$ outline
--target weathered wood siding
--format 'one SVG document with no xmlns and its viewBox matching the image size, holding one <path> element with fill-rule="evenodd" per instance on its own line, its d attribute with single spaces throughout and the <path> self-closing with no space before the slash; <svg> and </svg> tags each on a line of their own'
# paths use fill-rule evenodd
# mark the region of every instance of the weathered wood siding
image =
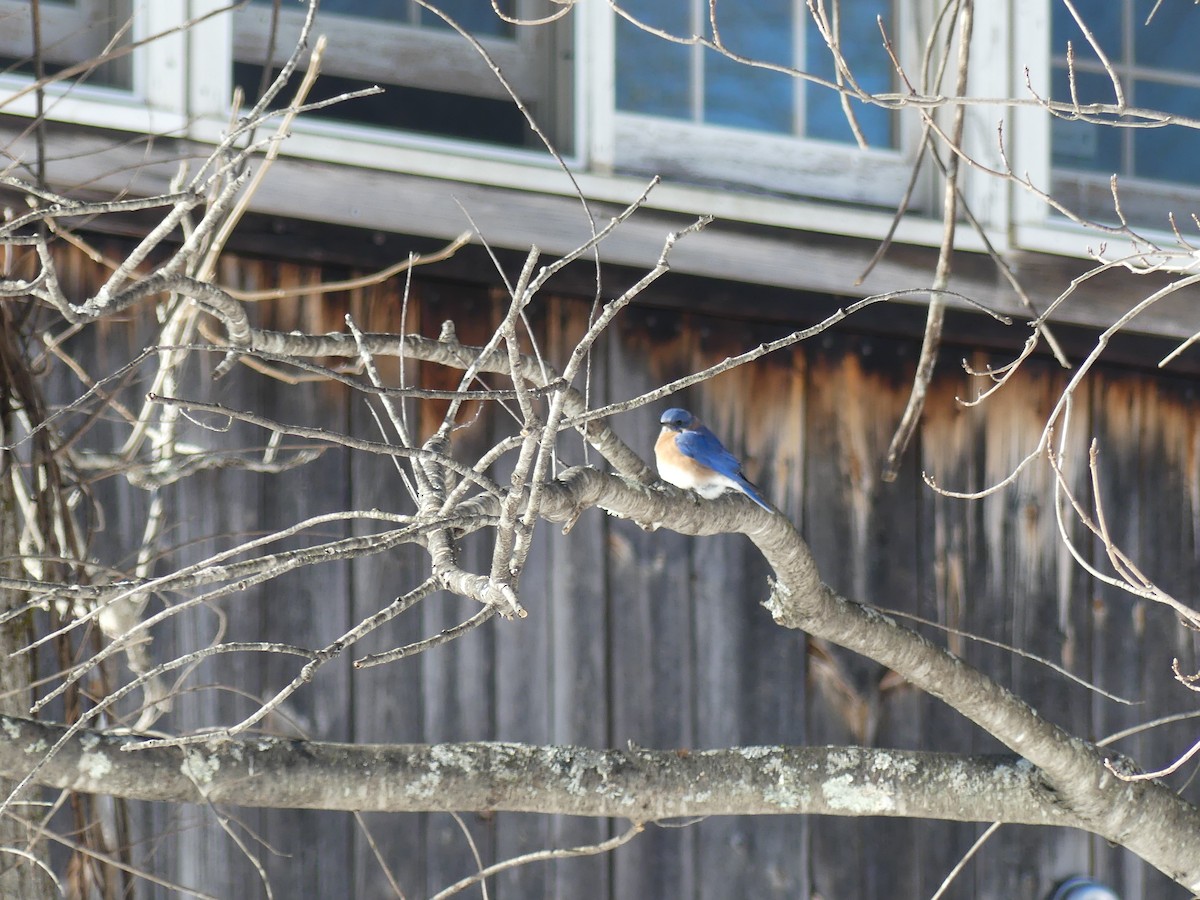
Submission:
<svg viewBox="0 0 1200 900">
<path fill-rule="evenodd" d="M 924 486 L 922 472 L 950 489 L 975 490 L 1005 475 L 1033 446 L 1066 375 L 1036 358 L 982 408 L 966 409 L 954 401 L 976 391 L 958 361 L 984 366 L 990 358 L 947 347 L 920 432 L 894 484 L 879 480 L 880 463 L 906 398 L 917 342 L 858 333 L 852 321 L 811 342 L 721 376 L 670 401 L 694 409 L 747 461 L 747 473 L 802 526 L 828 582 L 850 596 L 955 629 L 918 625 L 1076 733 L 1099 737 L 1166 714 L 1195 709 L 1195 697 L 1170 678 L 1172 657 L 1190 672 L 1197 666 L 1196 641 L 1167 613 L 1093 581 L 1072 561 L 1058 536 L 1045 465 L 1032 465 L 1010 488 L 978 503 L 947 499 Z M 996 742 L 937 702 L 898 682 L 873 663 L 776 627 L 762 607 L 768 572 L 746 539 L 650 533 L 592 510 L 566 538 L 554 526 L 541 529 L 523 585 L 526 621 L 494 623 L 419 657 L 356 673 L 339 658 L 264 724 L 273 733 L 364 743 L 491 739 L 598 746 L 709 747 L 750 744 L 847 742 L 968 752 L 998 750 Z M 823 898 L 928 897 L 985 826 L 877 819 L 727 817 L 649 831 L 613 855 L 523 866 L 494 880 L 492 898 Z M 1167 375 L 1106 368 L 1090 379 L 1076 401 L 1067 457 L 1073 484 L 1084 490 L 1088 438 L 1099 437 L 1101 486 L 1117 541 L 1164 587 L 1189 600 L 1196 596 L 1200 476 L 1200 424 L 1193 382 Z M 375 855 L 379 854 L 409 898 L 427 896 L 477 868 L 461 825 L 448 815 L 367 815 L 235 809 L 229 826 L 260 860 L 278 897 L 394 897 Z M 333 449 L 303 469 L 268 479 L 232 469 L 207 472 L 164 491 L 175 521 L 169 561 L 195 559 L 246 536 L 337 509 L 409 509 L 398 473 L 387 459 Z M 321 646 L 419 581 L 425 559 L 410 550 L 307 569 L 176 619 L 155 633 L 155 654 L 164 659 L 223 636 Z M 752 321 L 753 308 L 727 320 L 653 308 L 648 301 L 625 312 L 592 357 L 591 387 L 596 404 L 629 396 L 790 330 Z M 1084 833 L 1005 826 L 983 847 L 946 896 L 998 900 L 1043 897 L 1054 879 L 1092 871 L 1135 900 L 1185 896 L 1134 858 Z M 263 896 L 258 874 L 207 809 L 134 804 L 134 860 L 175 882 L 222 897 Z M 222 403 L 297 423 L 379 437 L 361 396 L 329 384 L 289 384 L 241 371 L 194 389 Z M 243 654 L 202 666 L 187 679 L 165 728 L 183 730 L 232 722 L 296 674 L 299 663 L 291 657 Z M 532 850 L 593 842 L 615 833 L 621 823 L 554 817 L 466 814 L 461 819 L 485 862 Z M 348 311 L 365 330 L 400 329 L 399 287 L 392 285 L 340 295 L 284 301 L 253 310 L 260 323 L 279 329 L 338 330 Z M 482 342 L 501 313 L 504 298 L 480 287 L 416 278 L 409 325 L 431 336 L 450 317 L 464 342 Z M 463 599 L 438 595 L 369 637 L 350 656 L 394 647 L 453 625 L 474 611 Z M 110 483 L 96 486 L 108 523 L 95 544 L 102 561 L 123 565 L 139 531 L 145 496 Z M 560 361 L 587 324 L 588 302 L 551 296 L 532 311 L 548 358 Z M 234 258 L 220 277 L 241 287 L 288 286 L 346 272 Z M 115 322 L 73 349 L 106 374 L 142 348 L 143 330 Z M 1166 763 L 1196 738 L 1187 722 L 1131 736 L 1119 745 L 1149 767 Z M 1066 681 L 1040 663 L 967 635 L 1019 647 L 1141 704 L 1123 707 Z M 631 445 L 650 453 L 661 403 L 612 420 Z M 495 410 L 454 438 L 465 460 L 513 425 Z M 261 447 L 263 433 L 236 424 L 227 434 L 186 427 L 188 439 L 210 447 Z M 467 569 L 486 570 L 489 547 L 468 540 L 461 559 Z M 450 387 L 458 375 L 411 365 L 407 376 Z M 563 464 L 585 461 L 578 437 L 566 437 Z M 1095 541 L 1072 525 L 1082 554 L 1101 562 Z M 433 404 L 413 414 L 423 433 L 437 418 Z M 97 276 L 82 260 L 74 275 L 80 289 Z M 143 883 L 139 897 L 172 895 Z"/>
</svg>

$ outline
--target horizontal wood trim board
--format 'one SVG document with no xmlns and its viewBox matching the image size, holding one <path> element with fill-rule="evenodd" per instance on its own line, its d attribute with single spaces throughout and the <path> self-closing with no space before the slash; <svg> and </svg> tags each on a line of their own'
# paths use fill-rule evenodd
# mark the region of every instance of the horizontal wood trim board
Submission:
<svg viewBox="0 0 1200 900">
<path fill-rule="evenodd" d="M 256 213 L 449 241 L 470 226 L 465 209 L 489 244 L 499 248 L 523 251 L 536 244 L 546 255 L 566 254 L 588 238 L 591 232 L 577 197 L 287 158 L 279 159 L 255 196 Z M 837 237 L 813 232 L 714 221 L 713 225 L 677 244 L 670 260 L 674 272 L 728 281 L 855 298 L 890 291 L 914 291 L 895 302 L 924 305 L 937 254 L 933 248 L 896 244 L 859 284 L 878 245 L 874 239 Z M 57 136 L 58 156 L 49 165 L 50 182 L 61 190 L 93 196 L 122 191 L 144 195 L 166 192 L 181 160 L 201 160 L 207 153 L 205 146 L 167 138 L 149 143 L 80 128 L 70 135 Z M 1138 300 L 1167 283 L 1168 275 L 1134 275 L 1116 269 L 1085 282 L 1055 314 L 1053 322 L 1105 329 Z M 625 223 L 601 245 L 601 259 L 615 265 L 649 269 L 657 260 L 667 233 L 691 222 L 690 216 L 646 209 Z M 986 256 L 960 252 L 949 288 L 998 313 L 1024 320 L 1032 317 Z M 1040 310 L 1089 266 L 1086 261 L 1025 252 L 1012 262 L 1026 290 Z M 1193 310 L 1199 290 L 1192 288 L 1158 304 L 1128 325 L 1131 332 L 1183 339 L 1197 330 Z M 27 123 L 19 118 L 0 119 L 0 140 L 10 144 Z M 596 202 L 590 207 L 601 226 L 619 209 L 611 203 Z M 951 297 L 950 306 L 972 310 L 972 305 Z M 546 170 L 546 179 L 561 178 L 561 173 Z"/>
</svg>

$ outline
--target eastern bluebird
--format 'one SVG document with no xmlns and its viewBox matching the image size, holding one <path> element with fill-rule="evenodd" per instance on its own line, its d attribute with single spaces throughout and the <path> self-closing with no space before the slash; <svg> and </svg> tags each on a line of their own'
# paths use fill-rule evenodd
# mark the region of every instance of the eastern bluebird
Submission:
<svg viewBox="0 0 1200 900">
<path fill-rule="evenodd" d="M 654 447 L 658 471 L 663 480 L 678 487 L 695 491 L 707 499 L 713 499 L 730 488 L 739 491 L 770 512 L 774 512 L 755 486 L 744 477 L 740 463 L 720 442 L 718 438 L 688 411 L 673 407 L 662 414 L 660 421 L 663 427 Z"/>
</svg>

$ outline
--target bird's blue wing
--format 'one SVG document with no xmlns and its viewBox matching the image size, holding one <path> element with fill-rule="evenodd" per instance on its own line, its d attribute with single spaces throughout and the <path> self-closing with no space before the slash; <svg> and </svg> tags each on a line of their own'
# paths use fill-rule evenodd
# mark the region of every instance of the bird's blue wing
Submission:
<svg viewBox="0 0 1200 900">
<path fill-rule="evenodd" d="M 683 431 L 676 435 L 677 446 L 684 455 L 713 470 L 732 479 L 738 479 L 741 475 L 741 463 L 721 443 L 717 437 L 704 426 Z"/>
<path fill-rule="evenodd" d="M 741 491 L 770 513 L 774 511 L 755 486 L 744 477 L 740 461 L 729 452 L 712 432 L 703 426 L 699 427 L 683 431 L 675 435 L 676 445 L 682 454 L 730 479 L 738 485 Z"/>
</svg>

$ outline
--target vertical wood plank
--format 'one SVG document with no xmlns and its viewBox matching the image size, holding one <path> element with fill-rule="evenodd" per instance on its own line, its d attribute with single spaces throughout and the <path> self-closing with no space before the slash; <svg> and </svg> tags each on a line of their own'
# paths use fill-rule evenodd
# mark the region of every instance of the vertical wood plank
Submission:
<svg viewBox="0 0 1200 900">
<path fill-rule="evenodd" d="M 262 813 L 262 828 L 276 836 L 277 848 L 292 855 L 262 854 L 274 890 L 287 896 L 311 891 L 323 896 L 342 891 L 352 878 L 352 831 L 348 814 L 312 811 L 297 816 L 286 810 L 267 810 Z M 259 638 L 315 648 L 328 645 L 349 629 L 351 610 L 348 564 L 338 561 L 297 569 L 264 585 L 258 629 Z M 267 477 L 260 476 L 259 517 L 277 527 L 284 527 L 318 514 L 348 509 L 350 500 L 347 453 L 332 447 L 306 466 Z M 294 694 L 263 725 L 273 733 L 322 740 L 346 741 L 352 736 L 349 710 L 350 662 L 344 655 L 325 664 L 310 683 Z M 266 416 L 341 433 L 348 427 L 346 394 L 343 388 L 310 382 L 287 384 L 272 378 L 261 378 L 256 407 Z M 344 297 L 298 297 L 272 305 L 273 327 L 283 331 L 327 327 Z M 303 661 L 273 653 L 262 660 L 261 678 L 269 692 L 291 681 L 303 666 Z M 328 523 L 317 530 L 302 534 L 280 546 L 305 546 L 346 536 L 346 523 Z M 314 268 L 301 277 L 317 281 L 325 274 Z M 268 435 L 261 432 L 253 446 L 264 446 Z"/>
<path fill-rule="evenodd" d="M 761 605 L 769 594 L 769 568 L 749 541 L 736 534 L 714 539 L 717 549 L 711 558 L 708 546 L 695 545 L 698 587 L 713 580 L 713 594 L 697 593 L 697 657 L 703 661 L 712 653 L 721 661 L 700 679 L 697 720 L 703 746 L 806 744 L 805 635 L 779 628 Z M 732 371 L 700 389 L 702 415 L 743 462 L 747 474 L 787 516 L 802 522 L 804 456 L 811 446 L 803 428 L 806 407 L 804 355 L 798 351 Z M 808 822 L 797 816 L 721 818 L 701 827 L 702 896 L 720 896 L 723 890 L 766 898 L 801 898 L 808 895 Z M 704 339 L 695 366 L 710 365 L 738 350 L 777 336 L 778 329 L 723 329 L 713 322 L 699 328 Z M 724 860 L 714 854 L 723 843 L 728 850 Z"/>
<path fill-rule="evenodd" d="M 905 398 L 893 376 L 910 365 L 901 346 L 882 338 L 825 337 L 810 366 L 806 495 L 806 534 L 826 582 L 852 599 L 906 612 L 917 612 L 914 446 L 910 447 L 897 482 L 884 484 L 878 475 Z M 918 708 L 902 684 L 892 686 L 879 665 L 825 643 L 813 641 L 809 652 L 809 742 L 815 744 L 902 744 L 913 739 L 906 731 L 920 721 Z M 821 818 L 813 820 L 811 831 L 814 888 L 823 896 L 880 896 L 886 889 L 917 895 L 922 860 L 910 822 Z M 900 720 L 892 710 L 893 703 L 905 705 L 909 715 Z M 887 855 L 871 852 L 881 845 L 893 849 Z"/>
<path fill-rule="evenodd" d="M 608 518 L 596 509 L 585 513 L 565 536 L 556 525 L 545 524 L 548 576 L 546 603 L 550 626 L 548 679 L 551 692 L 551 740 L 552 744 L 608 748 L 615 745 L 610 732 L 610 674 L 606 668 L 610 645 L 610 603 L 606 556 L 609 538 Z M 606 898 L 611 895 L 612 856 L 600 855 L 553 863 L 553 884 L 547 895 L 560 900 L 588 897 Z M 588 303 L 556 302 L 549 317 L 547 343 L 557 359 L 562 359 L 586 327 Z M 613 831 L 608 820 L 558 816 L 553 819 L 551 833 L 555 847 L 584 846 L 606 840 Z M 596 404 L 608 401 L 608 343 L 603 343 L 593 352 L 591 389 Z M 562 441 L 562 465 L 583 464 L 584 456 L 577 440 L 571 437 Z"/>
<path fill-rule="evenodd" d="M 1043 456 L 1029 463 L 1013 485 L 983 501 L 986 572 L 968 616 L 973 631 L 1055 663 L 1062 663 L 1065 632 L 1059 610 L 1071 610 L 1074 566 L 1059 538 L 1052 501 L 1053 475 Z M 1065 375 L 1048 360 L 1028 359 L 1015 381 L 989 399 L 981 435 L 984 449 L 983 478 L 986 486 L 1006 477 L 1032 449 L 1038 435 L 1067 380 Z M 978 892 L 997 897 L 1034 893 L 1040 888 L 1041 872 L 1052 863 L 1051 848 L 1061 849 L 1062 834 L 1035 829 L 1007 827 L 998 832 L 974 864 Z M 1011 687 L 1046 718 L 1073 730 L 1087 731 L 1086 717 L 1076 701 L 1085 699 L 1038 663 L 1001 649 L 982 656 L 990 667 L 984 671 Z M 1067 439 L 1069 464 L 1063 464 L 1077 488 L 1081 485 L 1079 463 L 1089 425 L 1084 407 L 1072 418 L 1070 431 L 1059 429 L 1058 437 Z"/>
<path fill-rule="evenodd" d="M 986 577 L 987 558 L 983 550 L 984 512 L 983 504 L 950 498 L 922 485 L 918 493 L 918 520 L 921 524 L 920 567 L 922 605 L 918 612 L 925 618 L 960 632 L 970 632 L 976 606 L 983 602 L 977 594 Z M 980 408 L 966 409 L 954 398 L 972 395 L 958 362 L 946 351 L 926 403 L 919 445 L 921 471 L 949 490 L 976 491 L 983 485 L 985 458 L 983 442 L 985 412 Z M 933 838 L 921 848 L 921 892 L 932 895 L 986 826 L 932 822 Z M 942 702 L 922 694 L 916 702 L 921 714 L 921 741 L 937 749 L 962 753 L 975 752 L 979 747 L 978 730 Z M 959 632 L 925 628 L 926 636 L 980 667 L 987 663 L 986 649 Z M 970 897 L 976 889 L 976 873 L 971 865 L 955 879 L 948 895 L 955 898 Z M 914 828 L 923 828 L 926 823 L 914 823 Z"/>
<path fill-rule="evenodd" d="M 696 715 L 698 744 L 703 747 L 805 743 L 805 636 L 778 628 L 760 604 L 769 596 L 769 570 L 751 543 L 741 534 L 694 539 L 692 547 L 695 575 Z M 747 473 L 772 501 L 794 516 L 799 510 L 803 453 L 807 433 L 804 423 L 804 358 L 786 354 L 766 364 L 730 371 L 695 389 L 691 404 L 733 453 L 742 460 Z M 698 896 L 706 898 L 734 896 L 807 897 L 806 822 L 800 817 L 713 817 L 698 826 Z M 690 363 L 693 369 L 702 368 L 769 337 L 750 327 L 721 328 L 717 322 L 696 318 L 692 326 L 701 338 Z"/>
<path fill-rule="evenodd" d="M 425 740 L 433 742 L 492 739 L 496 734 L 495 682 L 497 630 L 511 623 L 492 621 L 452 641 L 421 654 Z M 450 815 L 438 814 L 427 817 L 425 894 L 433 894 L 477 870 L 465 835 Z M 490 334 L 494 316 L 492 302 L 482 290 L 447 296 L 444 288 L 431 287 L 421 292 L 422 320 L 430 330 L 446 318 L 453 318 L 461 341 L 470 344 L 482 344 Z M 496 410 L 485 410 L 475 418 L 475 404 L 467 404 L 458 421 L 471 424 L 453 433 L 452 452 L 461 459 L 477 459 L 494 436 Z M 421 605 L 422 632 L 429 637 L 468 619 L 478 611 L 478 603 L 442 592 Z M 491 544 L 486 535 L 476 533 L 459 542 L 458 564 L 468 572 L 485 573 L 490 570 Z M 462 817 L 486 866 L 494 860 L 494 823 L 469 814 Z M 421 383 L 440 388 L 456 388 L 462 374 L 432 365 L 421 365 Z M 424 402 L 419 405 L 419 430 L 428 436 L 440 425 L 444 404 Z"/>
<path fill-rule="evenodd" d="M 408 897 L 420 896 L 425 884 L 427 814 L 363 814 L 363 827 L 353 827 L 355 895 L 363 900 L 383 900 L 397 897 L 391 881 Z M 393 663 L 354 671 L 349 685 L 354 741 L 364 743 L 422 743 L 425 739 L 423 668 L 420 659 L 412 657 Z M 361 621 L 420 583 L 428 574 L 428 556 L 418 547 L 406 545 L 390 552 L 356 559 L 351 563 L 350 584 L 352 619 Z M 349 475 L 352 508 L 410 514 L 414 508 L 395 465 L 389 457 L 365 453 L 350 454 Z M 404 326 L 392 289 L 383 287 L 355 293 L 351 311 L 359 327 L 369 331 L 400 331 Z M 368 636 L 351 650 L 351 658 L 388 651 L 424 638 L 421 609 L 411 609 Z M 354 392 L 347 401 L 352 434 L 373 440 L 383 439 L 367 407 L 367 395 Z M 398 361 L 378 359 L 382 377 L 390 384 L 400 383 Z M 408 326 L 420 331 L 420 299 L 413 300 Z M 380 527 L 362 522 L 354 524 L 354 533 L 372 533 Z M 406 383 L 411 385 L 417 366 L 408 363 Z M 428 598 L 425 603 L 438 602 L 438 598 Z"/>
<path fill-rule="evenodd" d="M 1151 425 L 1145 419 L 1146 409 L 1135 379 L 1099 372 L 1092 378 L 1094 431 L 1101 453 L 1103 497 L 1110 512 L 1109 524 L 1114 542 L 1131 554 L 1142 544 L 1142 530 L 1154 520 L 1154 510 L 1148 507 L 1139 489 L 1143 433 Z M 1093 583 L 1093 680 L 1101 687 L 1135 701 L 1142 701 L 1141 673 L 1143 669 L 1145 610 L 1143 604 L 1124 592 L 1104 584 Z M 1142 898 L 1142 865 L 1123 853 L 1114 851 L 1098 839 L 1092 842 L 1093 852 L 1101 862 L 1100 873 L 1124 897 Z M 1148 717 L 1141 708 L 1108 703 L 1097 697 L 1092 704 L 1093 732 L 1099 737 L 1128 728 Z M 1113 749 L 1143 760 L 1152 738 L 1145 732 L 1121 741 Z M 1100 570 L 1110 572 L 1103 548 L 1093 540 L 1091 557 Z"/>
<path fill-rule="evenodd" d="M 497 739 L 544 745 L 551 740 L 551 638 L 553 622 L 560 602 L 549 593 L 550 567 L 549 530 L 556 526 L 542 521 L 537 527 L 521 584 L 521 596 L 529 616 L 517 621 L 495 621 L 496 684 L 494 697 Z M 495 850 L 497 861 L 554 846 L 550 817 L 530 814 L 499 813 L 495 818 Z M 501 898 L 549 897 L 553 881 L 553 870 L 547 863 L 518 866 L 494 879 L 496 895 Z M 501 469 L 507 477 L 509 466 Z"/>
<path fill-rule="evenodd" d="M 212 470 L 167 487 L 165 499 L 181 526 L 179 535 L 167 535 L 168 542 L 179 539 L 180 553 L 166 565 L 193 561 L 236 544 L 239 538 L 263 526 L 258 510 L 263 485 L 255 475 L 235 470 Z M 200 666 L 186 684 L 186 688 L 177 699 L 175 711 L 161 726 L 179 734 L 235 722 L 251 712 L 256 704 L 224 688 L 254 692 L 264 690 L 264 660 L 258 654 L 229 654 Z M 174 879 L 218 893 L 242 890 L 253 896 L 264 896 L 258 874 L 241 851 L 219 827 L 210 808 L 194 808 L 182 814 L 180 838 L 166 850 L 174 864 Z M 218 601 L 224 620 L 200 606 L 171 619 L 175 645 L 156 648 L 156 653 L 167 652 L 170 658 L 206 646 L 224 629 L 224 640 L 261 639 L 263 605 L 268 596 L 266 587 L 257 587 Z M 215 400 L 239 409 L 258 408 L 261 386 L 254 378 L 219 384 L 211 381 L 212 358 L 200 357 L 203 361 L 189 372 L 188 395 L 204 400 Z M 183 425 L 180 438 L 217 451 L 230 445 L 253 447 L 263 436 L 243 427 L 235 427 L 219 435 L 198 427 Z M 262 810 L 236 810 L 237 821 L 257 833 L 265 833 Z"/>
<path fill-rule="evenodd" d="M 1195 444 L 1195 389 L 1188 383 L 1174 378 L 1137 376 L 1133 381 L 1147 427 L 1139 432 L 1137 488 L 1150 518 L 1141 532 L 1134 559 L 1139 569 L 1165 592 L 1185 602 L 1196 596 L 1198 562 L 1196 552 L 1196 487 L 1189 483 Z M 1196 671 L 1196 633 L 1184 627 L 1169 607 L 1143 600 L 1135 610 L 1135 625 L 1141 636 L 1141 693 L 1144 703 L 1137 716 L 1145 722 L 1195 708 L 1195 695 L 1177 682 L 1171 670 L 1172 662 L 1177 659 L 1184 674 Z M 1197 729 L 1192 722 L 1163 725 L 1147 735 L 1136 761 L 1145 769 L 1156 769 L 1170 763 L 1195 742 Z M 1169 896 L 1180 889 L 1149 866 L 1142 866 L 1141 890 L 1144 897 Z M 1200 801 L 1194 764 L 1164 780 L 1193 802 Z M 1106 503 L 1109 518 L 1123 515 L 1120 496 Z"/>
<path fill-rule="evenodd" d="M 690 689 L 695 672 L 689 641 L 693 614 L 692 573 L 688 565 L 689 539 L 666 531 L 646 532 L 631 522 L 616 519 L 609 523 L 607 548 L 610 612 L 611 745 L 668 748 L 693 746 L 695 735 Z M 691 829 L 650 829 L 620 850 L 613 859 L 613 894 L 618 897 L 691 897 L 695 892 Z M 642 364 L 650 354 L 671 366 L 677 332 L 661 330 L 661 313 L 629 309 L 620 324 L 621 341 L 610 344 L 609 381 L 613 397 L 632 397 L 653 386 L 655 379 Z M 652 453 L 661 406 L 618 417 L 612 424 L 629 444 L 647 455 Z"/>
</svg>

